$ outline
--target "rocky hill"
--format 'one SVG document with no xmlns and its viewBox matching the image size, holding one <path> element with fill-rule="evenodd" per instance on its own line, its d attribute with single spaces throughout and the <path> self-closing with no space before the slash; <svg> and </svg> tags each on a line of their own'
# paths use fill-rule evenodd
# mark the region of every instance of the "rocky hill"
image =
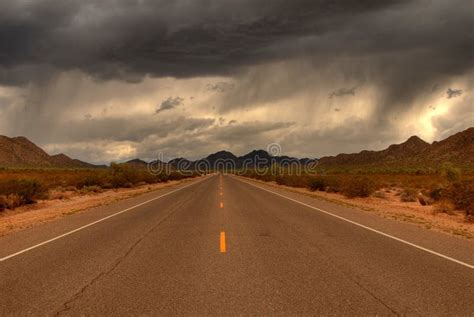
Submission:
<svg viewBox="0 0 474 317">
<path fill-rule="evenodd" d="M 319 162 L 320 166 L 345 166 L 349 167 L 360 166 L 398 166 L 402 167 L 411 166 L 431 166 L 445 162 L 451 162 L 461 166 L 466 166 L 474 165 L 474 128 L 467 129 L 441 141 L 430 144 L 424 141 L 417 136 L 413 136 L 403 143 L 391 145 L 386 149 L 379 151 L 362 151 L 358 153 L 348 154 L 341 154 L 334 156 L 322 157 Z"/>
<path fill-rule="evenodd" d="M 50 155 L 25 137 L 17 137 L 11 138 L 4 136 L 0 136 L 0 167 L 49 167 L 72 168 L 91 168 L 96 166 L 82 161 L 70 158 L 64 154 Z"/>
</svg>

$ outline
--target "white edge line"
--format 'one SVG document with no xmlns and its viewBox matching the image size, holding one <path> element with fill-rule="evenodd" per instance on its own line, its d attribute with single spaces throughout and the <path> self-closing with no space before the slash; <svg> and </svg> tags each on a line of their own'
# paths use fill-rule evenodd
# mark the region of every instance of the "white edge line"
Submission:
<svg viewBox="0 0 474 317">
<path fill-rule="evenodd" d="M 310 205 L 292 198 L 286 196 L 267 189 L 261 187 L 246 181 L 241 180 L 237 177 L 236 179 L 242 182 L 276 195 L 297 203 L 304 206 L 318 211 L 334 217 L 352 224 L 384 236 L 405 244 L 424 251 L 445 259 L 456 263 L 471 269 L 474 269 L 474 265 L 472 265 L 462 261 L 456 259 L 437 252 L 423 247 L 418 245 L 402 239 L 383 232 L 348 219 L 319 208 Z"/>
<path fill-rule="evenodd" d="M 4 257 L 0 258 L 0 262 L 2 262 L 22 254 L 57 240 L 63 238 L 72 234 L 99 223 L 114 217 L 121 214 L 137 208 L 144 205 L 156 200 L 174 193 L 181 190 L 205 181 L 205 180 L 209 178 L 205 178 L 205 179 L 192 183 L 169 192 L 136 205 L 133 206 L 120 211 L 80 227 L 55 237 L 32 246 L 17 252 Z"/>
</svg>

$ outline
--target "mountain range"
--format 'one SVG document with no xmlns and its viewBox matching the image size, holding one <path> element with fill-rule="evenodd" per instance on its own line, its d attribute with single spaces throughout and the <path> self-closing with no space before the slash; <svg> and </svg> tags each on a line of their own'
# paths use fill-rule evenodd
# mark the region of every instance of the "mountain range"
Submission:
<svg viewBox="0 0 474 317">
<path fill-rule="evenodd" d="M 358 153 L 346 154 L 341 154 L 334 156 L 326 156 L 319 159 L 319 167 L 334 167 L 365 167 L 369 166 L 384 167 L 435 167 L 441 163 L 446 162 L 454 163 L 459 166 L 474 167 L 474 126 L 465 130 L 455 134 L 441 141 L 436 141 L 431 144 L 416 136 L 412 136 L 404 142 L 399 144 L 394 144 L 383 150 L 377 151 L 371 151 L 365 150 Z M 183 167 L 194 168 L 203 162 L 208 162 L 208 165 L 215 166 L 217 161 L 226 162 L 230 162 L 237 167 L 242 167 L 246 161 L 251 162 L 265 161 L 270 163 L 293 162 L 298 162 L 304 165 L 313 160 L 307 158 L 301 159 L 285 156 L 272 156 L 267 152 L 263 150 L 255 150 L 239 157 L 228 151 L 220 151 L 200 160 L 194 161 L 190 161 L 184 158 L 176 158 L 167 163 L 174 167 Z M 137 160 L 128 161 L 128 163 L 136 166 Z M 141 166 L 146 166 L 146 162 L 140 161 Z"/>
<path fill-rule="evenodd" d="M 474 126 L 455 134 L 441 141 L 436 141 L 430 144 L 415 136 L 400 144 L 394 144 L 381 151 L 369 151 L 365 150 L 358 153 L 346 154 L 341 154 L 334 156 L 326 156 L 319 159 L 319 166 L 324 167 L 340 166 L 345 167 L 382 166 L 417 166 L 431 166 L 448 161 L 460 166 L 474 166 Z M 49 167 L 72 168 L 89 168 L 102 167 L 71 158 L 63 154 L 50 155 L 23 136 L 11 138 L 4 136 L 0 136 L 0 167 Z M 240 167 L 249 162 L 251 167 L 261 161 L 265 164 L 286 162 L 306 164 L 313 160 L 308 158 L 301 159 L 285 156 L 272 156 L 264 150 L 254 150 L 244 155 L 237 156 L 227 151 L 219 151 L 199 160 L 191 161 L 184 158 L 176 158 L 166 163 L 155 161 L 154 164 L 168 164 L 175 168 L 193 169 L 202 164 L 214 166 L 219 162 L 231 162 L 233 166 Z M 124 163 L 136 168 L 146 168 L 149 163 L 140 159 L 135 159 Z"/>
<path fill-rule="evenodd" d="M 383 150 L 379 151 L 362 151 L 358 153 L 348 154 L 340 154 L 336 156 L 329 156 L 320 158 L 319 165 L 328 167 L 335 166 L 345 166 L 349 167 L 364 166 L 402 166 L 407 167 L 434 166 L 440 163 L 446 162 L 450 162 L 460 166 L 474 166 L 474 126 L 461 132 L 455 134 L 441 141 L 436 141 L 430 144 L 424 141 L 417 136 L 413 136 L 403 143 L 399 144 L 394 144 Z"/>
<path fill-rule="evenodd" d="M 269 165 L 273 163 L 281 163 L 284 161 L 288 163 L 295 163 L 306 164 L 311 160 L 307 158 L 301 159 L 285 156 L 272 156 L 267 152 L 263 150 L 254 150 L 244 155 L 239 157 L 228 151 L 221 151 L 211 154 L 206 157 L 195 161 L 191 161 L 182 157 L 173 159 L 166 163 L 159 161 L 150 162 L 150 164 L 155 165 L 162 164 L 167 165 L 175 169 L 198 169 L 205 170 L 207 166 L 211 168 L 226 167 L 226 168 L 235 167 L 240 168 L 244 166 L 251 167 L 259 166 L 260 167 Z M 140 159 L 134 159 L 123 163 L 132 167 L 146 169 L 149 163 Z"/>
</svg>

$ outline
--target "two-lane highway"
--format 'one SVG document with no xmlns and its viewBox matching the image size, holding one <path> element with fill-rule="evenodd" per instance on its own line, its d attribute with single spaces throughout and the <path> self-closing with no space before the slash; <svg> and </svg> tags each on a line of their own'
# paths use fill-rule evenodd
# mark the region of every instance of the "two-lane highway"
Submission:
<svg viewBox="0 0 474 317">
<path fill-rule="evenodd" d="M 404 314 L 439 315 L 474 315 L 474 269 L 470 266 L 474 244 L 439 233 L 419 232 L 432 242 L 441 241 L 437 250 L 423 243 L 423 237 L 405 236 L 397 240 L 392 231 L 397 228 L 402 232 L 411 232 L 409 225 L 375 218 L 361 219 L 342 217 L 342 207 L 313 200 L 309 205 L 305 198 L 255 187 L 255 183 L 232 176 L 212 175 L 169 189 L 73 216 L 0 238 L 0 315 L 48 314 L 85 315 L 205 315 L 270 314 L 381 315 Z"/>
</svg>

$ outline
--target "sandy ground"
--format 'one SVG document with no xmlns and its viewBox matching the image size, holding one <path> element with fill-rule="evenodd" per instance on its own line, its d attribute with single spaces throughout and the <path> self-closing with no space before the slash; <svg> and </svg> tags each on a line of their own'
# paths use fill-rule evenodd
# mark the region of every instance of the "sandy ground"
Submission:
<svg viewBox="0 0 474 317">
<path fill-rule="evenodd" d="M 264 182 L 259 180 L 251 179 L 253 181 L 294 192 L 300 193 L 317 199 L 321 199 L 346 206 L 356 207 L 365 211 L 375 213 L 383 217 L 412 223 L 430 229 L 444 232 L 468 239 L 474 239 L 474 223 L 466 221 L 462 211 L 453 211 L 452 214 L 442 213 L 438 211 L 436 205 L 423 206 L 417 202 L 401 202 L 398 193 L 401 189 L 392 188 L 379 190 L 384 193 L 384 198 L 371 197 L 365 198 L 348 198 L 343 195 L 335 193 L 317 192 L 312 192 L 307 189 L 290 187 L 278 184 L 274 182 Z"/>
<path fill-rule="evenodd" d="M 183 180 L 179 181 L 172 181 L 165 183 L 139 186 L 128 189 L 123 189 L 107 190 L 100 193 L 94 193 L 82 194 L 78 192 L 61 192 L 61 195 L 57 193 L 52 193 L 52 195 L 62 196 L 62 199 L 55 199 L 40 201 L 36 204 L 21 207 L 14 210 L 6 210 L 0 214 L 0 236 L 24 229 L 43 222 L 49 221 L 72 214 L 85 211 L 92 208 L 110 204 L 114 202 L 142 194 L 149 192 L 176 185 L 189 180 Z"/>
</svg>

